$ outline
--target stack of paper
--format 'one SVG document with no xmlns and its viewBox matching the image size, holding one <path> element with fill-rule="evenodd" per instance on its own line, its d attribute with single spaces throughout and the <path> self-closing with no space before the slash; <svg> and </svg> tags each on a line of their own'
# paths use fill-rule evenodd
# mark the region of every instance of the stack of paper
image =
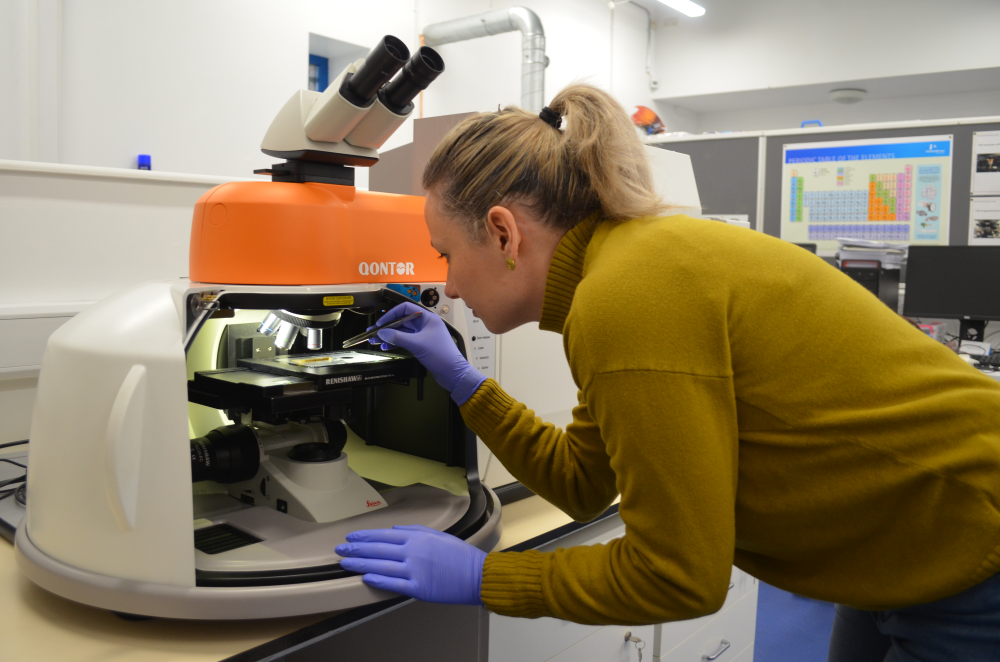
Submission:
<svg viewBox="0 0 1000 662">
<path fill-rule="evenodd" d="M 837 255 L 838 266 L 842 266 L 844 260 L 880 261 L 882 268 L 889 269 L 900 269 L 906 258 L 907 252 L 906 246 L 882 242 L 844 238 L 838 238 L 840 245 Z"/>
</svg>

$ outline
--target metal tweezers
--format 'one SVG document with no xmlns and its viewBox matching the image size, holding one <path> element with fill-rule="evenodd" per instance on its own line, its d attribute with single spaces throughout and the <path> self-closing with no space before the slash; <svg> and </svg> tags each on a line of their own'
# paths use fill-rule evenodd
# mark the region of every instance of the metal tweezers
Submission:
<svg viewBox="0 0 1000 662">
<path fill-rule="evenodd" d="M 380 330 L 390 328 L 395 328 L 403 324 L 408 321 L 415 319 L 422 316 L 422 310 L 410 315 L 397 319 L 382 326 L 377 326 L 368 331 L 355 336 L 344 341 L 342 347 L 347 348 L 360 344 L 372 338 L 377 336 Z"/>
</svg>

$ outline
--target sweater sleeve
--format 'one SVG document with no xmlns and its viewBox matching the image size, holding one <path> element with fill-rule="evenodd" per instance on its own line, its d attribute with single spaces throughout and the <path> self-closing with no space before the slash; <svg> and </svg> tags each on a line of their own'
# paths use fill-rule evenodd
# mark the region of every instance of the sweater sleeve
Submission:
<svg viewBox="0 0 1000 662">
<path fill-rule="evenodd" d="M 695 618 L 718 610 L 726 598 L 736 538 L 734 507 L 737 475 L 738 441 L 734 392 L 731 377 L 714 377 L 646 370 L 597 374 L 587 392 L 587 406 L 603 435 L 622 497 L 619 511 L 626 528 L 626 535 L 607 544 L 560 549 L 554 552 L 490 553 L 485 561 L 481 595 L 485 606 L 498 614 L 523 617 L 550 616 L 586 624 L 643 624 Z"/>
<path fill-rule="evenodd" d="M 587 406 L 582 403 L 573 409 L 573 420 L 567 427 L 565 432 L 535 416 L 534 412 L 512 398 L 493 379 L 488 379 L 460 409 L 466 422 L 503 464 L 522 484 L 578 521 L 589 521 L 606 510 L 618 495 L 615 479 L 599 429 L 589 414 Z"/>
</svg>

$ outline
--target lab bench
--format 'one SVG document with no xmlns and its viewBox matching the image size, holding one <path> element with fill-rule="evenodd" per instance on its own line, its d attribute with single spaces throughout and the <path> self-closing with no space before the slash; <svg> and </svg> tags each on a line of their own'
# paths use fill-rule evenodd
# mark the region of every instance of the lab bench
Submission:
<svg viewBox="0 0 1000 662">
<path fill-rule="evenodd" d="M 0 541 L 0 593 L 5 599 L 5 617 L 0 620 L 0 650 L 4 659 L 81 661 L 125 659 L 137 662 L 266 662 L 308 662 L 314 660 L 408 660 L 507 662 L 601 662 L 639 660 L 637 647 L 642 647 L 642 659 L 675 662 L 700 662 L 705 656 L 721 662 L 751 662 L 755 626 L 758 581 L 734 568 L 728 599 L 719 613 L 690 621 L 637 627 L 613 626 L 586 626 L 548 618 L 530 620 L 503 617 L 475 607 L 428 604 L 400 598 L 339 613 L 252 621 L 185 621 L 162 619 L 133 621 L 52 595 L 28 581 L 17 568 L 12 545 Z M 496 549 L 552 549 L 574 545 L 603 543 L 625 533 L 615 504 L 601 518 L 582 526 L 537 496 L 531 497 L 503 506 L 503 533 Z M 627 632 L 642 643 L 624 641 Z"/>
</svg>

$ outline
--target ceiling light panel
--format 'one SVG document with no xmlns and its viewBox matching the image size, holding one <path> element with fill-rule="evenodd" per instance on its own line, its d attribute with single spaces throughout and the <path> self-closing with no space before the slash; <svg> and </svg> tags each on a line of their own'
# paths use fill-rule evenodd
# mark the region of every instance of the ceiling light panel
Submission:
<svg viewBox="0 0 1000 662">
<path fill-rule="evenodd" d="M 680 12 L 689 17 L 699 17 L 705 14 L 705 8 L 689 0 L 658 0 L 663 4 L 668 6 Z"/>
</svg>

